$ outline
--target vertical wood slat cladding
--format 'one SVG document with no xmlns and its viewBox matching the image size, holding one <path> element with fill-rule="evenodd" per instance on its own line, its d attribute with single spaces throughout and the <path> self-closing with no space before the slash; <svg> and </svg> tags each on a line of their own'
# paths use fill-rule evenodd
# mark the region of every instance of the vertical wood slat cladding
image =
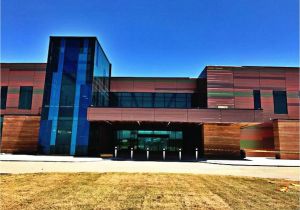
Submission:
<svg viewBox="0 0 300 210">
<path fill-rule="evenodd" d="M 28 154 L 37 152 L 38 141 L 38 137 L 40 124 L 40 116 L 12 116 L 8 115 L 4 117 L 2 132 L 1 152 L 6 153 L 24 153 Z"/>
<path fill-rule="evenodd" d="M 203 129 L 204 155 L 206 157 L 216 157 L 235 158 L 240 158 L 240 127 L 244 124 L 240 123 L 238 124 L 222 123 L 203 123 Z"/>
<path fill-rule="evenodd" d="M 219 106 L 228 106 L 228 108 L 245 109 L 253 109 L 254 107 L 253 90 L 261 90 L 261 104 L 263 111 L 263 120 L 277 119 L 299 119 L 299 107 L 300 103 L 299 94 L 299 68 L 293 67 L 231 67 L 209 66 L 205 69 L 207 73 L 208 108 L 216 108 Z M 287 98 L 288 114 L 274 114 L 273 90 L 280 90 L 287 91 Z M 228 76 L 231 72 L 233 79 Z"/>
<path fill-rule="evenodd" d="M 275 150 L 279 152 L 278 153 L 277 156 L 281 159 L 300 159 L 299 142 L 299 129 L 300 121 L 298 120 L 274 120 L 273 122 L 274 132 L 274 136 Z"/>
<path fill-rule="evenodd" d="M 131 77 L 133 78 L 121 77 L 114 77 L 112 78 L 111 79 L 111 84 L 110 88 L 111 92 L 162 92 L 185 93 L 192 93 L 197 91 L 197 79 L 185 78 L 139 78 Z"/>
<path fill-rule="evenodd" d="M 46 64 L 42 63 L 26 63 L 28 64 L 20 63 L 15 64 L 13 63 L 2 63 L 1 66 L 1 79 L 0 86 L 8 86 L 8 91 L 7 98 L 6 109 L 1 110 L 1 114 L 23 114 L 36 115 L 40 114 L 40 110 L 42 105 L 43 92 L 45 77 Z M 30 110 L 26 110 L 18 109 L 19 104 L 19 100 L 20 86 L 32 86 L 33 88 L 32 102 L 32 106 Z"/>
<path fill-rule="evenodd" d="M 244 126 L 241 127 L 240 140 L 241 149 L 243 149 L 246 153 L 246 157 L 275 157 L 274 148 L 274 144 L 273 123 L 271 122 L 266 122 L 264 123 L 249 123 L 248 125 Z"/>
</svg>

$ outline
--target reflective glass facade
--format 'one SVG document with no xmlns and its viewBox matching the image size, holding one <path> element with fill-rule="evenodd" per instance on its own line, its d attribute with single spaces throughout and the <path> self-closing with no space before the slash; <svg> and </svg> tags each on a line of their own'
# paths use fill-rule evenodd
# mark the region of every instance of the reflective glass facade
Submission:
<svg viewBox="0 0 300 210">
<path fill-rule="evenodd" d="M 87 154 L 89 131 L 89 123 L 87 120 L 87 109 L 92 103 L 93 91 L 99 93 L 103 101 L 108 100 L 110 65 L 96 38 L 92 37 L 51 37 L 50 41 L 44 91 L 43 103 L 41 120 L 39 140 L 40 151 L 47 154 L 52 153 L 58 154 L 83 155 Z"/>
<path fill-rule="evenodd" d="M 95 54 L 94 68 L 93 81 L 93 88 L 92 86 L 93 94 L 93 106 L 108 106 L 109 102 L 109 88 L 110 82 L 109 77 L 110 79 L 111 66 L 104 52 L 99 44 L 97 44 L 95 50 Z"/>
<path fill-rule="evenodd" d="M 117 144 L 120 150 L 124 149 L 126 150 L 134 147 L 134 150 L 139 150 L 143 151 L 149 148 L 150 151 L 162 151 L 164 148 L 168 151 L 176 151 L 182 147 L 183 135 L 183 131 L 175 131 L 155 130 L 117 130 Z"/>
<path fill-rule="evenodd" d="M 195 98 L 195 94 L 189 93 L 153 93 L 133 92 L 111 92 L 110 95 L 110 101 L 109 106 L 114 107 L 122 107 L 145 108 L 186 108 L 197 107 L 193 99 Z"/>
</svg>

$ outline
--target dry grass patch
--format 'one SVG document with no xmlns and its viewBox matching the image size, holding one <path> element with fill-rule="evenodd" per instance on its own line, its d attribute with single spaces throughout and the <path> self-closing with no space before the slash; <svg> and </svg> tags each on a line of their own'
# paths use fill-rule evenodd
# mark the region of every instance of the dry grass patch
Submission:
<svg viewBox="0 0 300 210">
<path fill-rule="evenodd" d="M 299 183 L 290 181 L 270 179 L 249 178 L 226 176 L 173 174 L 121 173 L 44 173 L 40 174 L 1 175 L 1 193 L 0 198 L 1 204 L 0 209 L 117 209 L 223 209 L 299 209 Z M 288 190 L 281 191 L 283 188 Z"/>
</svg>

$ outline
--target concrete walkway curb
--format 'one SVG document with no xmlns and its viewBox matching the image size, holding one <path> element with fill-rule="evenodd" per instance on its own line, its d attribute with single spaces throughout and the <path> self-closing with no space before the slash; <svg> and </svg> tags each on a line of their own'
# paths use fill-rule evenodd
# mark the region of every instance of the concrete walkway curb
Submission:
<svg viewBox="0 0 300 210">
<path fill-rule="evenodd" d="M 212 164 L 227 165 L 246 166 L 260 166 L 279 167 L 300 167 L 300 160 L 286 160 L 270 158 L 260 157 L 250 157 L 252 158 L 247 158 L 243 160 L 208 160 L 204 161 L 204 162 Z"/>
<path fill-rule="evenodd" d="M 34 162 L 94 162 L 101 161 L 104 159 L 100 158 L 83 157 L 63 156 L 56 156 L 48 155 L 50 156 L 42 155 L 26 155 L 6 154 L 2 154 L 4 153 L 0 154 L 0 161 L 15 161 Z"/>
<path fill-rule="evenodd" d="M 259 157 L 253 157 L 251 158 L 247 158 L 243 160 L 207 160 L 201 159 L 198 161 L 180 161 L 183 162 L 197 162 L 204 163 L 221 165 L 244 166 L 258 166 L 281 167 L 300 167 L 300 160 L 285 160 L 269 158 Z M 102 158 L 82 157 L 65 156 L 61 156 L 29 155 L 20 155 L 4 154 L 0 154 L 0 161 L 10 161 L 33 162 L 87 162 L 110 161 L 116 161 L 114 162 L 123 161 L 129 161 L 124 159 L 118 160 L 109 159 L 103 160 Z M 153 161 L 156 162 L 180 162 L 178 161 L 164 161 Z M 146 162 L 144 161 L 136 161 L 139 162 Z"/>
</svg>

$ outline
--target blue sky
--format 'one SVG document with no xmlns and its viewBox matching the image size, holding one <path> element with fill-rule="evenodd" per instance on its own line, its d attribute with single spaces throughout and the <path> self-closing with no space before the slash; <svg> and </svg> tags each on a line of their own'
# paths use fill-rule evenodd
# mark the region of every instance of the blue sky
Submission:
<svg viewBox="0 0 300 210">
<path fill-rule="evenodd" d="M 154 0 L 32 0 L 1 0 L 1 62 L 46 62 L 48 45 L 50 35 L 89 36 L 97 36 L 112 65 L 113 76 L 173 76 L 196 77 L 206 65 L 232 65 L 236 66 L 247 65 L 292 66 L 299 66 L 299 0 L 293 0 Z"/>
</svg>

